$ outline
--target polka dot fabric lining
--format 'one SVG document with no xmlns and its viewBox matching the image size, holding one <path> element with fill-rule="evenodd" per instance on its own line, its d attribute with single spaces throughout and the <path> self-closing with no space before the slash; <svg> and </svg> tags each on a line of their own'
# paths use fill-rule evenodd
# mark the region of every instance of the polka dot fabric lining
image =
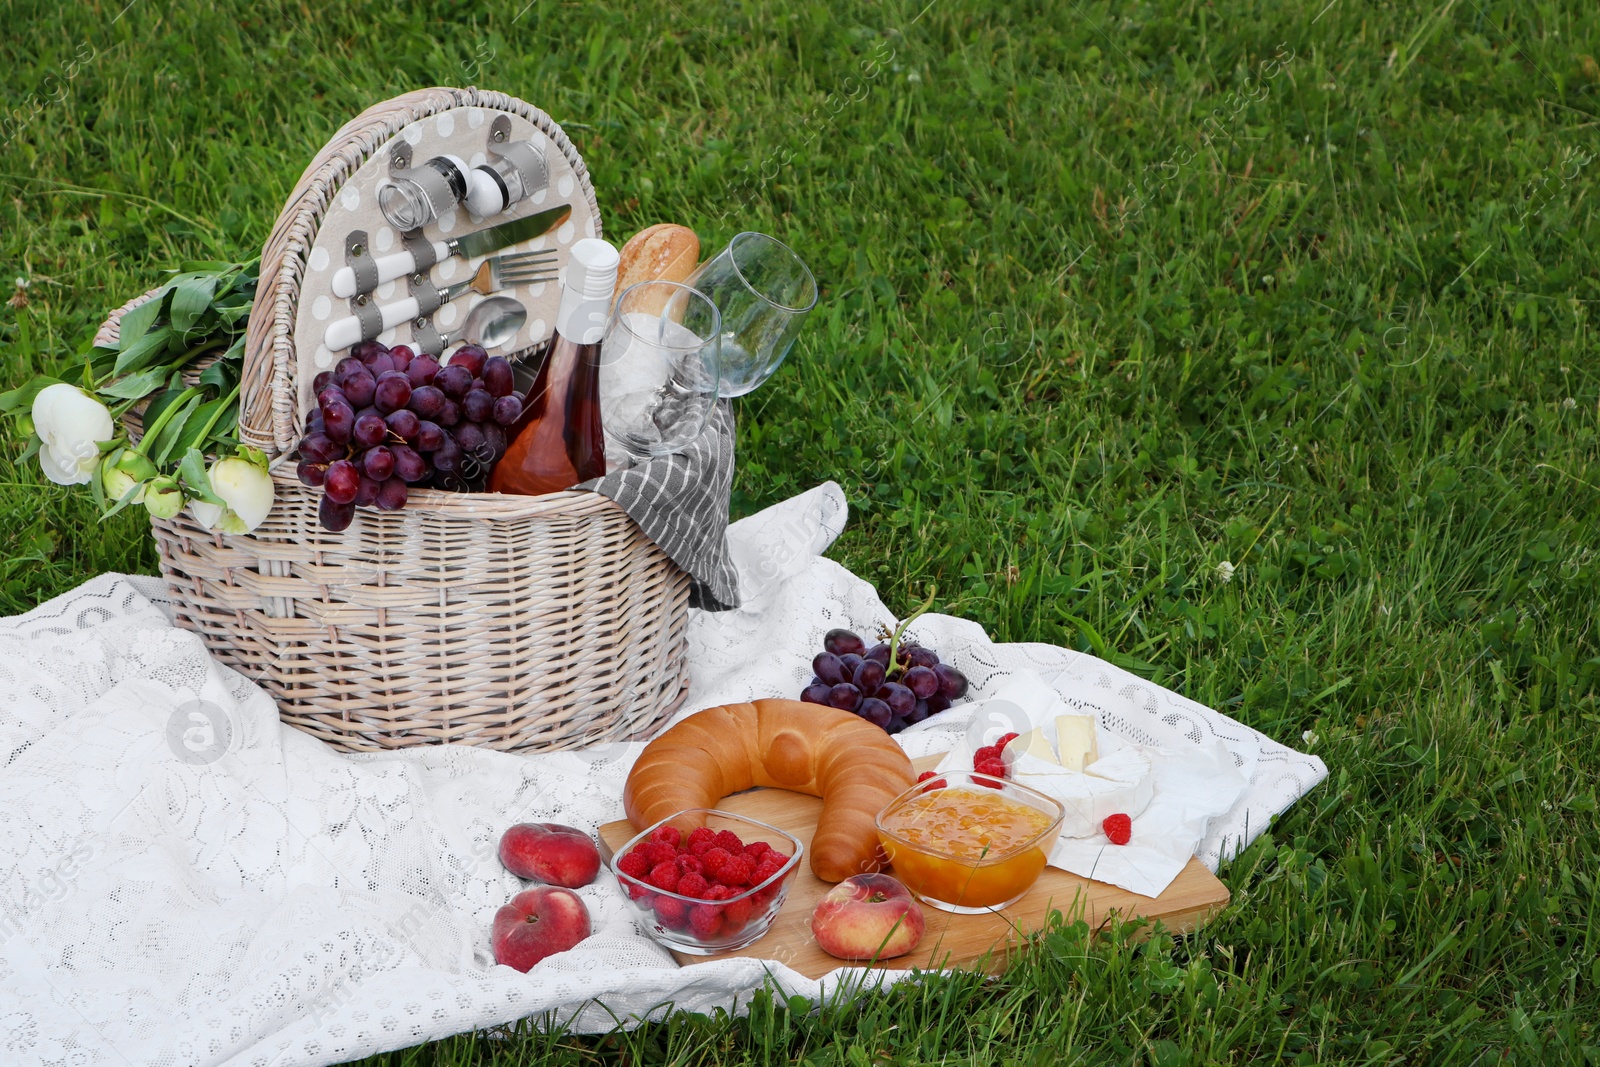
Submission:
<svg viewBox="0 0 1600 1067">
<path fill-rule="evenodd" d="M 591 910 L 594 936 L 525 975 L 493 964 L 487 931 L 495 911 L 522 887 L 495 859 L 498 835 L 514 821 L 559 821 L 589 829 L 621 816 L 621 786 L 639 744 L 524 757 L 458 746 L 347 756 L 279 723 L 271 700 L 247 678 L 213 661 L 195 636 L 172 626 L 160 581 L 107 574 L 24 615 L 0 621 L 0 839 L 0 1062 L 7 1064 L 328 1065 L 522 1017 L 553 1018 L 590 1033 L 679 1010 L 739 1009 L 766 982 L 787 994 L 817 998 L 851 970 L 813 982 L 775 960 L 724 961 L 682 968 L 635 927 L 609 874 L 580 892 Z M 870 585 L 821 555 L 845 524 L 844 495 L 831 482 L 729 527 L 745 604 L 736 611 L 692 615 L 688 711 L 729 701 L 800 692 L 823 632 L 837 624 L 867 631 L 893 620 Z M 992 645 L 975 622 L 925 615 L 913 632 L 968 674 L 980 699 L 1018 669 L 1132 696 L 1128 736 L 1146 719 L 1225 742 L 1252 787 L 1207 839 L 1200 853 L 1213 867 L 1326 774 L 1320 760 L 1288 750 L 1233 721 L 1085 655 L 1039 644 Z M 945 750 L 967 726 L 962 704 L 900 736 L 913 756 Z"/>
</svg>

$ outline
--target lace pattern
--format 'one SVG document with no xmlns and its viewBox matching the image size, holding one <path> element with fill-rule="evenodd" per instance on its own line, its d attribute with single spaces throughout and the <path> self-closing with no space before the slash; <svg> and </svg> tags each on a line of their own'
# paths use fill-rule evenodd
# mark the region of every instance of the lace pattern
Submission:
<svg viewBox="0 0 1600 1067">
<path fill-rule="evenodd" d="M 0 816 L 8 830 L 0 841 L 0 1063 L 287 1066 L 331 1064 L 521 1017 L 553 1017 L 587 1032 L 680 1009 L 738 1008 L 767 980 L 786 993 L 819 998 L 827 988 L 774 961 L 726 961 L 683 968 L 636 930 L 609 875 L 580 892 L 590 907 L 594 936 L 525 975 L 493 965 L 488 934 L 494 912 L 522 887 L 494 855 L 499 834 L 514 821 L 559 821 L 588 829 L 621 816 L 621 786 L 639 744 L 526 757 L 455 746 L 352 757 L 280 724 L 271 700 L 248 679 L 212 660 L 196 636 L 173 627 L 159 580 L 106 574 L 0 626 Z M 685 709 L 801 690 L 825 629 L 893 622 L 871 585 L 820 555 L 844 527 L 844 495 L 831 482 L 729 527 L 729 551 L 738 569 L 743 606 L 734 611 L 694 614 L 690 629 L 691 690 Z M 1320 760 L 1287 749 L 1213 711 L 1080 653 L 1038 644 L 993 645 L 972 621 L 925 615 L 912 631 L 969 674 L 980 697 L 1022 667 L 1039 672 L 1068 700 L 1104 700 L 1120 733 L 1222 740 L 1252 784 L 1244 797 L 1211 831 L 1199 853 L 1213 868 L 1326 775 Z M 959 706 L 900 735 L 913 756 L 942 750 L 967 727 Z"/>
</svg>

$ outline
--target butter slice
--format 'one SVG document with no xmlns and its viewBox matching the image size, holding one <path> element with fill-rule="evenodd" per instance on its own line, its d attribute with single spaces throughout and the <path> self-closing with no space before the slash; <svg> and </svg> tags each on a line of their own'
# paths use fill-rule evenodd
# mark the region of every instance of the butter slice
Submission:
<svg viewBox="0 0 1600 1067">
<path fill-rule="evenodd" d="M 1053 765 L 1060 765 L 1056 755 L 1044 733 L 1042 728 L 1035 728 L 1009 742 L 1002 752 L 1002 761 L 1010 768 L 1025 754 L 1048 762 Z"/>
<path fill-rule="evenodd" d="M 1094 716 L 1082 715 L 1069 715 L 1056 717 L 1058 758 L 1056 762 L 1069 771 L 1083 772 L 1087 766 L 1096 762 L 1099 758 L 1096 733 L 1096 720 Z"/>
</svg>

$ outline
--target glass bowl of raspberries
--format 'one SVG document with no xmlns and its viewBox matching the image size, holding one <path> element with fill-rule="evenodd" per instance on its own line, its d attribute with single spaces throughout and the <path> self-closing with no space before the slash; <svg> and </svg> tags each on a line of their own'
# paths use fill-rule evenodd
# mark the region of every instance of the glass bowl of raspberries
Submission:
<svg viewBox="0 0 1600 1067">
<path fill-rule="evenodd" d="M 709 955 L 745 947 L 765 934 L 781 908 L 804 851 L 799 840 L 776 827 L 721 810 L 688 809 L 651 826 L 628 842 L 613 858 L 610 866 L 642 929 L 669 948 L 686 954 Z"/>
</svg>

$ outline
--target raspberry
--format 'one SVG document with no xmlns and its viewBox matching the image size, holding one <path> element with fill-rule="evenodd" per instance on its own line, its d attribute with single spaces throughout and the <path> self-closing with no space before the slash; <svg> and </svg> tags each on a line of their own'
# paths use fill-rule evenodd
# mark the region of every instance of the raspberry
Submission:
<svg viewBox="0 0 1600 1067">
<path fill-rule="evenodd" d="M 710 886 L 706 893 L 705 899 L 718 901 L 725 900 L 737 895 L 737 891 L 725 885 L 718 884 Z"/>
<path fill-rule="evenodd" d="M 981 747 L 974 752 L 974 765 L 989 759 L 1002 759 L 1002 746 L 994 745 L 996 746 L 985 746 Z"/>
<path fill-rule="evenodd" d="M 936 777 L 936 772 L 930 770 L 922 772 L 917 778 L 917 782 L 920 783 Z"/>
<path fill-rule="evenodd" d="M 704 864 L 701 858 L 690 853 L 684 852 L 677 857 L 676 864 L 681 875 L 692 874 L 703 874 L 705 870 Z"/>
<path fill-rule="evenodd" d="M 651 866 L 640 850 L 636 849 L 629 852 L 618 860 L 618 870 L 634 878 L 641 879 L 645 878 Z"/>
<path fill-rule="evenodd" d="M 718 846 L 707 850 L 701 857 L 705 873 L 713 880 L 720 879 L 727 863 L 731 858 L 730 852 Z"/>
<path fill-rule="evenodd" d="M 726 884 L 732 886 L 741 887 L 749 885 L 757 864 L 753 858 L 740 854 L 730 858 L 724 866 L 720 880 Z"/>
<path fill-rule="evenodd" d="M 647 876 L 646 881 L 655 888 L 667 892 L 675 891 L 679 878 L 679 873 L 675 863 L 663 862 L 652 867 Z"/>
<path fill-rule="evenodd" d="M 655 912 L 658 919 L 664 926 L 674 929 L 682 929 L 689 914 L 690 906 L 683 901 L 670 897 L 662 896 L 655 899 Z"/>
<path fill-rule="evenodd" d="M 630 883 L 625 883 L 627 893 L 632 900 L 646 907 L 650 907 L 655 896 L 647 886 Z"/>
<path fill-rule="evenodd" d="M 652 868 L 664 862 L 670 863 L 675 862 L 677 853 L 674 847 L 664 842 L 658 842 L 652 840 L 641 844 L 638 848 L 643 854 Z"/>
<path fill-rule="evenodd" d="M 745 845 L 744 853 L 759 861 L 765 853 L 771 851 L 771 846 L 762 840 Z"/>
<path fill-rule="evenodd" d="M 1002 750 L 1012 741 L 1021 736 L 1015 732 L 1003 734 L 996 743 L 996 747 Z"/>
<path fill-rule="evenodd" d="M 716 833 L 706 827 L 699 827 L 692 831 L 687 840 L 687 848 L 693 854 L 701 856 L 715 844 Z"/>
<path fill-rule="evenodd" d="M 650 835 L 651 841 L 664 843 L 670 845 L 676 850 L 682 839 L 681 831 L 669 825 L 657 827 Z"/>
<path fill-rule="evenodd" d="M 1006 767 L 1000 759 L 989 759 L 975 763 L 975 772 L 997 778 L 1006 778 Z"/>
<path fill-rule="evenodd" d="M 705 892 L 710 886 L 704 876 L 698 873 L 687 873 L 680 878 L 677 884 L 676 892 L 684 896 L 699 898 L 704 898 Z"/>
<path fill-rule="evenodd" d="M 728 830 L 723 830 L 716 834 L 715 842 L 716 846 L 723 848 L 731 854 L 742 852 L 744 848 L 744 843 L 736 834 Z"/>
<path fill-rule="evenodd" d="M 733 932 L 743 927 L 749 920 L 754 909 L 752 898 L 745 897 L 726 904 L 723 909 L 726 927 L 729 932 Z"/>
<path fill-rule="evenodd" d="M 775 853 L 770 853 L 758 862 L 751 876 L 750 885 L 759 885 L 776 875 L 784 866 L 786 859 Z"/>
<path fill-rule="evenodd" d="M 709 905 L 696 905 L 690 910 L 689 926 L 690 932 L 695 936 L 702 939 L 714 938 L 722 928 L 721 908 Z"/>
<path fill-rule="evenodd" d="M 1118 813 L 1107 817 L 1103 822 L 1103 829 L 1111 843 L 1117 845 L 1126 845 L 1131 838 L 1131 818 L 1126 814 Z"/>
</svg>

